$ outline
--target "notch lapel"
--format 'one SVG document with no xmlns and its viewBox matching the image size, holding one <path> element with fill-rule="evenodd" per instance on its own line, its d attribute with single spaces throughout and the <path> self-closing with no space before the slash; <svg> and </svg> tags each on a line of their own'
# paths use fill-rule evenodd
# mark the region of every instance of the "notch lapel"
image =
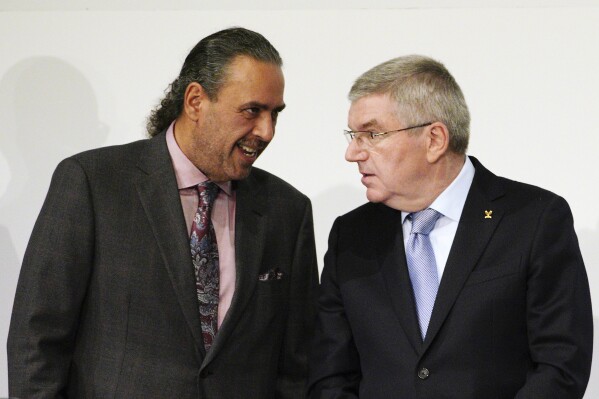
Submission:
<svg viewBox="0 0 599 399">
<path fill-rule="evenodd" d="M 235 290 L 230 307 L 215 338 L 214 342 L 202 365 L 202 369 L 214 359 L 234 330 L 255 290 L 261 265 L 265 240 L 267 215 L 265 206 L 267 195 L 263 185 L 259 184 L 251 174 L 249 177 L 241 181 L 235 182 L 236 201 L 235 222 L 235 255 L 236 277 Z"/>
<path fill-rule="evenodd" d="M 470 157 L 475 167 L 475 176 L 469 192 L 443 274 L 424 343 L 423 352 L 427 350 L 452 308 L 468 277 L 476 265 L 504 214 L 499 203 L 493 201 L 504 195 L 504 190 L 497 177 L 487 170 L 475 159 L 475 158 Z M 487 210 L 492 210 L 492 218 L 485 218 Z"/>
<path fill-rule="evenodd" d="M 180 306 L 195 341 L 197 353 L 205 354 L 202 337 L 195 283 L 195 279 L 189 244 L 189 238 L 178 192 L 175 174 L 167 147 L 164 132 L 149 141 L 145 151 L 138 162 L 138 167 L 145 173 L 136 183 L 138 194 L 155 238 Z"/>
</svg>

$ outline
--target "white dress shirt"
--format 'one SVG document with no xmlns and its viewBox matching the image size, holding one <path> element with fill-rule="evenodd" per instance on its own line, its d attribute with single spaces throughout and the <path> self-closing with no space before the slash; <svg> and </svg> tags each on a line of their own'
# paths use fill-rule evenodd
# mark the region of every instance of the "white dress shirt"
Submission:
<svg viewBox="0 0 599 399">
<path fill-rule="evenodd" d="M 467 156 L 465 162 L 459 174 L 454 180 L 434 201 L 429 207 L 443 214 L 437 221 L 429 236 L 435 256 L 439 281 L 441 280 L 462 212 L 467 196 L 475 174 L 475 168 L 470 160 Z M 411 232 L 411 221 L 407 217 L 411 212 L 402 212 L 402 225 L 404 240 L 404 246 L 406 246 Z"/>
</svg>

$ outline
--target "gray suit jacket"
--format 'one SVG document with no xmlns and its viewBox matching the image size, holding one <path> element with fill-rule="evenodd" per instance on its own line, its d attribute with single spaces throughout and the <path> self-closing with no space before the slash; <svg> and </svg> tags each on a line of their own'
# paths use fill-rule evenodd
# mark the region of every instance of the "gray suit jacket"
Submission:
<svg viewBox="0 0 599 399">
<path fill-rule="evenodd" d="M 208 354 L 203 347 L 189 240 L 173 169 L 163 133 L 151 139 L 120 146 L 103 148 L 76 155 L 61 162 L 53 177 L 49 192 L 33 231 L 23 262 L 15 299 L 8 341 L 9 395 L 24 398 L 72 397 L 77 398 L 303 398 L 306 373 L 306 339 L 311 330 L 314 310 L 313 296 L 317 282 L 317 272 L 311 206 L 308 198 L 275 176 L 255 168 L 247 179 L 236 183 L 236 287 L 231 306 Z M 282 272 L 282 278 L 259 281 L 259 276 L 277 268 Z"/>
</svg>

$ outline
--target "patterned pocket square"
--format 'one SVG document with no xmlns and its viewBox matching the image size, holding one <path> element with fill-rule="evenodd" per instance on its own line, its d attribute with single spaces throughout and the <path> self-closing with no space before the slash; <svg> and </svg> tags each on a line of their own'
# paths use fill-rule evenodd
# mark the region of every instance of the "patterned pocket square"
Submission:
<svg viewBox="0 0 599 399">
<path fill-rule="evenodd" d="M 258 279 L 259 281 L 263 281 L 280 280 L 283 278 L 283 272 L 278 267 L 276 268 L 271 269 L 267 272 L 262 274 L 259 274 Z"/>
</svg>

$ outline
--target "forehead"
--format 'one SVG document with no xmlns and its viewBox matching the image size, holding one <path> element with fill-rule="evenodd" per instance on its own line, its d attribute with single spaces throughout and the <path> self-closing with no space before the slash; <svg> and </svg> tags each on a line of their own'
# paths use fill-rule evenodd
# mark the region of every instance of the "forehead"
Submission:
<svg viewBox="0 0 599 399">
<path fill-rule="evenodd" d="M 348 126 L 353 130 L 358 130 L 369 127 L 377 127 L 386 126 L 399 123 L 398 116 L 398 110 L 395 101 L 387 94 L 372 94 L 360 98 L 352 102 L 348 114 Z"/>
<path fill-rule="evenodd" d="M 249 101 L 257 101 L 275 107 L 283 105 L 284 84 L 285 86 L 284 77 L 281 68 L 275 64 L 259 61 L 247 56 L 237 56 L 231 62 L 227 67 L 225 81 L 218 94 L 219 100 L 222 98 L 229 99 L 234 98 L 242 102 Z"/>
</svg>

